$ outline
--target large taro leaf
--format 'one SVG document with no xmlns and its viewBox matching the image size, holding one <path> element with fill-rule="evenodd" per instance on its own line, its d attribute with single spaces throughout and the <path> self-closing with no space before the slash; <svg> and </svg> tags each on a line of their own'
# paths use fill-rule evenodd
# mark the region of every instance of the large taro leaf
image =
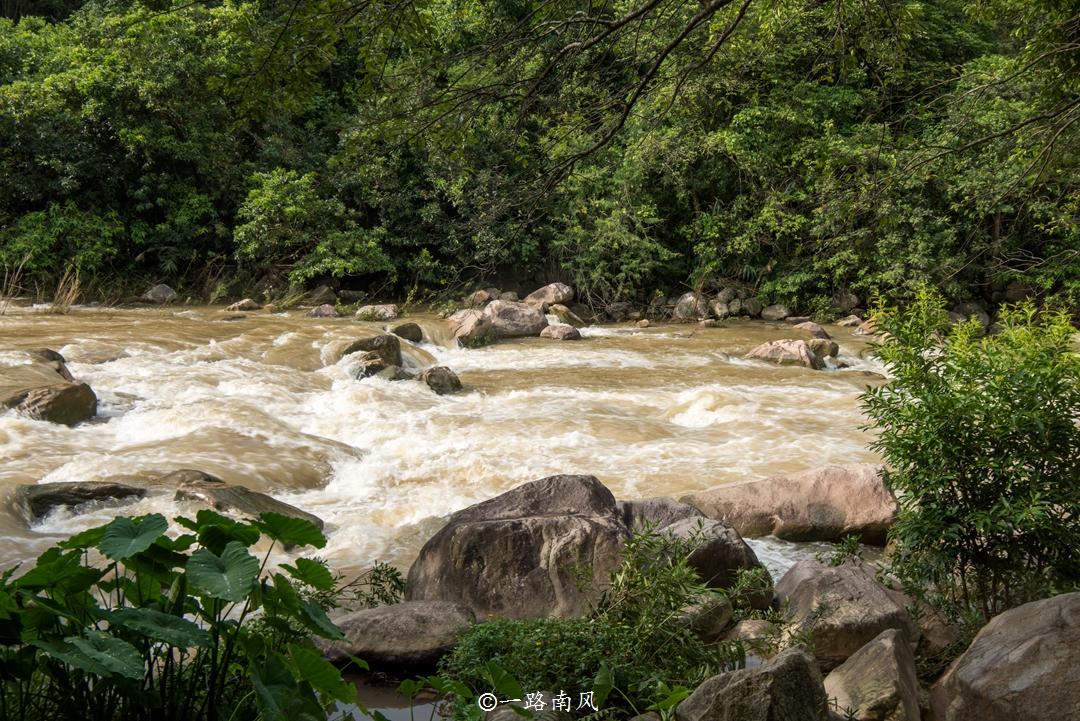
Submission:
<svg viewBox="0 0 1080 721">
<path fill-rule="evenodd" d="M 325 562 L 307 558 L 298 558 L 295 566 L 287 564 L 282 564 L 282 568 L 286 570 L 293 578 L 318 590 L 327 591 L 332 590 L 334 583 L 334 578 Z"/>
<path fill-rule="evenodd" d="M 353 703 L 356 699 L 356 686 L 342 679 L 341 671 L 324 659 L 321 653 L 311 647 L 297 644 L 288 644 L 288 651 L 298 676 L 306 681 L 323 697 L 348 703 Z"/>
<path fill-rule="evenodd" d="M 211 646 L 211 635 L 191 621 L 178 616 L 147 608 L 126 608 L 112 614 L 110 618 L 111 622 L 137 632 L 154 641 L 160 641 L 181 649 L 185 649 L 193 646 L 206 647 Z"/>
<path fill-rule="evenodd" d="M 156 539 L 163 535 L 168 527 L 168 521 L 160 514 L 154 514 L 138 518 L 118 517 L 107 526 L 98 547 L 107 558 L 114 560 L 126 559 L 144 551 L 152 545 Z"/>
<path fill-rule="evenodd" d="M 190 587 L 196 594 L 234 602 L 242 601 L 249 595 L 260 568 L 259 561 L 249 553 L 243 543 L 232 541 L 227 544 L 220 557 L 204 547 L 194 552 L 187 564 L 187 574 Z"/>
<path fill-rule="evenodd" d="M 249 668 L 250 676 L 261 718 L 265 721 L 286 721 L 289 717 L 288 713 L 299 690 L 296 680 L 282 661 L 277 655 L 270 655 L 261 663 L 252 662 Z"/>
<path fill-rule="evenodd" d="M 88 630 L 85 637 L 73 636 L 65 638 L 62 642 L 38 640 L 31 643 L 44 650 L 47 654 L 76 668 L 101 677 L 121 677 L 134 680 L 142 679 L 144 672 L 143 660 L 137 649 L 121 639 L 93 630 Z"/>
<path fill-rule="evenodd" d="M 268 537 L 287 546 L 313 546 L 317 548 L 323 548 L 326 543 L 326 538 L 316 526 L 307 520 L 272 512 L 264 512 L 254 524 Z"/>
</svg>

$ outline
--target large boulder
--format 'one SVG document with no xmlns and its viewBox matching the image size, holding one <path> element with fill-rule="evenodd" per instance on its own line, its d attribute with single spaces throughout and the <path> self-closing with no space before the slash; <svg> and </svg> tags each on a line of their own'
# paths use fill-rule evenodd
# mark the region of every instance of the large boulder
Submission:
<svg viewBox="0 0 1080 721">
<path fill-rule="evenodd" d="M 344 349 L 343 355 L 349 355 L 353 353 L 372 353 L 380 359 L 387 365 L 401 366 L 402 358 L 400 341 L 397 336 L 390 334 L 381 334 L 356 340 Z"/>
<path fill-rule="evenodd" d="M 421 372 L 418 378 L 429 386 L 436 394 L 443 395 L 453 393 L 461 390 L 462 386 L 461 382 L 457 375 L 449 368 L 442 366 L 434 366 Z"/>
<path fill-rule="evenodd" d="M 996 616 L 979 632 L 970 646 L 952 665 L 930 692 L 935 721 L 1048 721 L 1080 718 L 1080 591 L 1025 604 Z"/>
<path fill-rule="evenodd" d="M 755 553 L 734 529 L 719 521 L 712 519 L 687 517 L 663 527 L 662 533 L 693 541 L 695 548 L 688 558 L 689 565 L 696 570 L 704 582 L 713 588 L 726 588 L 734 585 L 740 571 L 762 567 Z"/>
<path fill-rule="evenodd" d="M 560 323 L 560 324 L 549 325 L 540 332 L 540 336 L 546 338 L 564 341 L 580 340 L 582 337 L 579 331 L 574 326 Z"/>
<path fill-rule="evenodd" d="M 358 308 L 355 314 L 356 319 L 368 321 L 387 321 L 396 319 L 399 315 L 399 310 L 397 305 L 393 304 L 377 304 L 373 305 L 364 305 Z"/>
<path fill-rule="evenodd" d="M 920 721 L 919 692 L 914 659 L 909 643 L 897 629 L 888 629 L 871 640 L 825 677 L 824 686 L 831 703 L 841 715 L 861 721 Z"/>
<path fill-rule="evenodd" d="M 742 308 L 744 313 L 753 318 L 760 317 L 764 310 L 763 304 L 755 297 L 745 299 L 742 303 Z"/>
<path fill-rule="evenodd" d="M 309 311 L 308 317 L 315 318 L 334 318 L 341 317 L 335 306 L 331 304 L 321 304 Z"/>
<path fill-rule="evenodd" d="M 337 301 L 337 295 L 333 289 L 326 285 L 319 285 L 307 294 L 306 301 L 311 304 L 316 306 L 327 305 L 334 305 Z"/>
<path fill-rule="evenodd" d="M 155 481 L 157 485 L 176 487 L 175 500 L 202 503 L 224 513 L 229 513 L 247 517 L 257 517 L 264 512 L 271 512 L 308 521 L 320 529 L 325 525 L 322 519 L 268 495 L 237 485 L 228 484 L 216 477 L 198 470 L 182 469 L 163 476 Z"/>
<path fill-rule="evenodd" d="M 769 321 L 779 321 L 785 319 L 792 314 L 790 310 L 787 306 L 780 304 L 775 304 L 766 307 L 760 311 L 762 319 Z"/>
<path fill-rule="evenodd" d="M 826 330 L 820 325 L 811 321 L 805 321 L 794 325 L 793 328 L 807 332 L 814 338 L 824 339 L 828 340 L 830 337 Z"/>
<path fill-rule="evenodd" d="M 619 501 L 617 505 L 624 523 L 631 532 L 635 532 L 647 528 L 658 530 L 668 527 L 677 522 L 687 519 L 705 519 L 705 515 L 695 507 L 669 497 L 654 497 L 644 499 Z"/>
<path fill-rule="evenodd" d="M 167 304 L 175 301 L 178 296 L 175 290 L 165 284 L 156 284 L 145 292 L 142 297 L 145 300 L 158 304 Z"/>
<path fill-rule="evenodd" d="M 414 672 L 434 670 L 440 658 L 452 650 L 460 633 L 476 620 L 470 609 L 459 604 L 443 601 L 408 601 L 392 605 L 358 610 L 334 620 L 345 637 L 342 641 L 318 642 L 326 658 L 334 663 L 346 663 L 354 656 L 362 659 L 374 669 Z"/>
<path fill-rule="evenodd" d="M 145 496 L 145 489 L 118 483 L 106 482 L 60 482 L 17 486 L 13 495 L 13 507 L 29 524 L 39 520 L 55 509 L 61 507 L 73 508 L 86 504 L 102 504 L 136 500 Z"/>
<path fill-rule="evenodd" d="M 852 328 L 856 328 L 863 323 L 863 319 L 856 315 L 850 315 L 835 322 L 838 327 Z"/>
<path fill-rule="evenodd" d="M 512 337 L 537 336 L 548 324 L 545 314 L 539 307 L 525 303 L 496 300 L 487 305 L 484 310 L 485 315 L 490 319 L 493 333 L 497 337 Z"/>
<path fill-rule="evenodd" d="M 728 304 L 717 299 L 714 299 L 709 302 L 709 309 L 712 316 L 717 319 L 722 320 L 728 317 L 731 313 Z"/>
<path fill-rule="evenodd" d="M 785 612 L 785 620 L 792 635 L 807 637 L 822 668 L 828 670 L 841 664 L 882 632 L 891 629 L 901 630 L 905 638 L 913 642 L 918 638 L 914 622 L 907 610 L 897 602 L 894 596 L 876 580 L 874 568 L 866 564 L 851 562 L 832 567 L 815 560 L 803 560 L 795 564 L 776 585 L 775 591 Z"/>
<path fill-rule="evenodd" d="M 586 324 L 584 320 L 568 307 L 560 304 L 554 304 L 547 309 L 547 313 L 555 316 L 560 323 L 572 326 L 576 328 L 584 327 Z"/>
<path fill-rule="evenodd" d="M 899 505 L 882 480 L 879 466 L 871 464 L 825 465 L 806 471 L 758 480 L 727 484 L 686 496 L 682 500 L 697 508 L 709 517 L 721 520 L 735 528 L 744 537 L 774 535 L 781 539 L 795 541 L 835 541 L 847 535 L 858 535 L 864 543 L 883 544 L 888 530 L 895 521 Z"/>
<path fill-rule="evenodd" d="M 544 311 L 550 306 L 556 304 L 564 305 L 573 301 L 575 293 L 572 287 L 562 283 L 552 283 L 536 290 L 525 297 L 524 302 L 528 304 L 540 307 Z"/>
<path fill-rule="evenodd" d="M 692 291 L 682 294 L 676 303 L 673 313 L 673 319 L 681 321 L 692 321 L 708 317 L 710 313 L 709 305 L 705 297 L 698 293 Z"/>
<path fill-rule="evenodd" d="M 554 616 L 567 617 L 583 614 L 599 596 L 611 572 L 618 566 L 621 547 L 628 535 L 612 493 L 593 476 L 559 475 L 524 484 L 501 495 L 455 513 L 444 528 L 425 543 L 408 574 L 406 593 L 407 600 L 445 600 L 465 604 L 480 618 L 495 616 L 518 618 Z M 591 582 L 581 583 L 580 569 L 587 569 L 592 575 Z"/>
<path fill-rule="evenodd" d="M 0 406 L 13 409 L 31 418 L 71 426 L 94 417 L 97 412 L 97 397 L 88 384 L 62 381 L 53 384 L 29 388 L 18 389 L 0 396 Z"/>
<path fill-rule="evenodd" d="M 467 309 L 453 313 L 447 320 L 450 330 L 461 345 L 468 346 L 481 345 L 494 336 L 491 318 L 479 310 Z"/>
<path fill-rule="evenodd" d="M 684 701 L 677 707 L 675 717 L 677 721 L 824 721 L 827 717 L 827 701 L 820 674 L 811 657 L 800 649 L 788 649 L 757 668 L 727 672 L 707 679 Z"/>
<path fill-rule="evenodd" d="M 808 368 L 817 369 L 821 367 L 820 361 L 805 340 L 789 340 L 769 341 L 758 346 L 747 353 L 746 358 L 763 360 L 782 365 L 801 365 Z"/>
</svg>

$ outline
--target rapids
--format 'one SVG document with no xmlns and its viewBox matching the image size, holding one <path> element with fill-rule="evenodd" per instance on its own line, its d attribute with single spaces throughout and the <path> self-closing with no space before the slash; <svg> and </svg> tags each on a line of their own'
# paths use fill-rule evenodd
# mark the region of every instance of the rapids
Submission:
<svg viewBox="0 0 1080 721">
<path fill-rule="evenodd" d="M 841 328 L 829 327 L 851 369 L 828 371 L 773 366 L 740 357 L 759 342 L 793 336 L 787 324 L 732 320 L 713 330 L 693 325 L 662 325 L 645 329 L 617 326 L 587 327 L 579 343 L 526 338 L 477 349 L 459 349 L 439 318 L 413 315 L 431 342 L 402 345 L 410 368 L 438 363 L 456 370 L 466 389 L 457 395 L 437 396 L 420 382 L 353 381 L 350 360 L 339 355 L 350 340 L 380 331 L 382 325 L 350 319 L 310 319 L 301 312 L 236 316 L 208 306 L 177 309 L 76 309 L 64 316 L 16 308 L 0 318 L 0 367 L 26 361 L 16 350 L 48 347 L 63 353 L 73 374 L 99 395 L 99 418 L 71 429 L 6 412 L 0 415 L 0 494 L 19 484 L 61 481 L 116 480 L 138 484 L 179 468 L 197 468 L 271 494 L 326 519 L 329 545 L 320 553 L 345 574 L 358 573 L 379 559 L 405 567 L 449 513 L 527 481 L 558 473 L 593 473 L 621 498 L 682 494 L 732 481 L 806 469 L 826 463 L 873 461 L 856 402 L 869 370 L 881 372 L 880 364 L 861 356 L 867 341 Z M 31 529 L 6 505 L 0 517 L 0 566 L 32 558 L 61 537 L 124 513 L 192 513 L 164 492 L 127 506 L 54 513 Z M 775 574 L 791 563 L 792 545 L 763 540 L 752 544 Z"/>
</svg>

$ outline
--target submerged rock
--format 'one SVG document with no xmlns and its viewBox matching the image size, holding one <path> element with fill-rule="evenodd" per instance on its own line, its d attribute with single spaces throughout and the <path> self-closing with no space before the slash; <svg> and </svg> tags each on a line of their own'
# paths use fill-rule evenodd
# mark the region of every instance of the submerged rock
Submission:
<svg viewBox="0 0 1080 721">
<path fill-rule="evenodd" d="M 261 310 L 262 306 L 250 298 L 245 298 L 224 308 L 228 312 L 240 312 Z"/>
<path fill-rule="evenodd" d="M 820 674 L 811 657 L 800 649 L 789 649 L 757 668 L 732 671 L 714 676 L 706 680 L 684 701 L 676 708 L 675 721 L 822 721 L 827 718 L 827 699 Z"/>
<path fill-rule="evenodd" d="M 898 506 L 895 498 L 885 485 L 880 475 L 880 467 L 873 464 L 848 464 L 844 465 L 828 465 L 802 472 L 771 477 L 766 479 L 727 484 L 686 496 L 682 499 L 708 516 L 731 524 L 742 536 L 755 537 L 771 535 L 790 541 L 836 541 L 847 535 L 857 535 L 864 543 L 883 544 L 888 530 L 895 522 Z"/>
<path fill-rule="evenodd" d="M 858 721 L 921 721 L 915 663 L 909 644 L 901 632 L 895 629 L 888 629 L 879 634 L 831 672 L 824 680 L 825 691 L 842 717 L 850 716 Z"/>
<path fill-rule="evenodd" d="M 759 359 L 782 365 L 801 365 L 808 368 L 817 369 L 821 367 L 821 362 L 811 349 L 806 340 L 776 340 L 764 343 L 751 350 L 745 357 L 749 359 Z"/>
<path fill-rule="evenodd" d="M 599 595 L 611 572 L 618 566 L 621 547 L 628 535 L 612 494 L 595 477 L 559 475 L 524 484 L 498 496 L 455 513 L 444 528 L 426 542 L 409 571 L 406 592 L 407 600 L 443 600 L 464 604 L 480 618 L 495 616 L 515 618 L 576 616 L 586 612 Z M 587 581 L 580 577 L 582 569 L 592 575 Z"/>
<path fill-rule="evenodd" d="M 175 501 L 192 501 L 205 504 L 223 513 L 233 513 L 243 516 L 256 517 L 265 512 L 272 512 L 309 521 L 321 530 L 325 523 L 318 517 L 261 492 L 254 491 L 243 486 L 228 484 L 216 477 L 198 470 L 182 469 L 160 477 L 155 483 L 159 485 L 176 487 Z"/>
<path fill-rule="evenodd" d="M 330 642 L 319 640 L 319 644 L 326 658 L 334 663 L 347 663 L 354 655 L 371 664 L 372 669 L 417 672 L 433 670 L 440 659 L 452 650 L 461 632 L 476 621 L 473 613 L 463 605 L 445 601 L 407 601 L 401 603 L 355 611 L 334 620 L 345 636 L 345 640 Z"/>
<path fill-rule="evenodd" d="M 421 327 L 415 322 L 408 322 L 395 325 L 388 328 L 390 333 L 398 337 L 413 343 L 420 343 L 423 339 L 423 332 Z"/>
<path fill-rule="evenodd" d="M 375 304 L 362 306 L 355 312 L 355 317 L 360 320 L 371 321 L 387 321 L 396 319 L 399 315 L 399 310 L 397 305 L 393 304 Z"/>
<path fill-rule="evenodd" d="M 874 568 L 866 564 L 849 562 L 838 566 L 828 566 L 816 560 L 804 560 L 795 564 L 776 585 L 776 592 L 782 605 L 786 605 L 785 618 L 791 633 L 809 637 L 816 658 L 823 669 L 828 670 L 841 664 L 882 632 L 891 629 L 901 630 L 905 638 L 914 642 L 918 638 L 916 626 L 908 611 L 898 603 L 894 595 L 876 580 Z"/>
<path fill-rule="evenodd" d="M 546 317 L 542 310 L 534 305 L 497 300 L 485 306 L 484 313 L 490 320 L 493 333 L 497 337 L 505 338 L 510 337 L 537 336 L 548 324 Z"/>
<path fill-rule="evenodd" d="M 312 309 L 308 314 L 309 317 L 314 318 L 334 318 L 341 317 L 334 305 L 328 304 L 322 304 Z"/>
<path fill-rule="evenodd" d="M 453 393 L 461 390 L 462 386 L 461 382 L 457 375 L 449 368 L 442 366 L 436 366 L 422 371 L 418 378 L 425 383 L 437 394 L 441 395 Z"/>
<path fill-rule="evenodd" d="M 1061 719 L 1076 719 L 1080 705 L 1080 592 L 1073 592 L 1025 604 L 999 614 L 981 629 L 970 646 L 952 665 L 930 692 L 935 721 L 1045 721 Z"/>
<path fill-rule="evenodd" d="M 372 354 L 387 365 L 402 366 L 402 358 L 400 341 L 397 336 L 389 334 L 381 334 L 356 340 L 344 349 L 343 356 L 362 352 L 366 354 Z"/>
<path fill-rule="evenodd" d="M 565 341 L 580 340 L 582 337 L 578 329 L 570 325 L 562 324 L 557 324 L 553 325 L 549 325 L 540 332 L 541 337 Z"/>
<path fill-rule="evenodd" d="M 61 482 L 17 486 L 13 495 L 13 504 L 17 512 L 30 524 L 39 520 L 55 509 L 61 507 L 73 508 L 84 504 L 131 501 L 144 497 L 146 493 L 145 489 L 118 483 L 106 482 Z"/>
</svg>

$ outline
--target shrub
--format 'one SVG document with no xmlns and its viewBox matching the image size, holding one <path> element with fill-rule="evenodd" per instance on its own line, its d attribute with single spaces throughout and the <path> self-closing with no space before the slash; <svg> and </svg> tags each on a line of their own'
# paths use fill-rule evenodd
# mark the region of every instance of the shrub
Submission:
<svg viewBox="0 0 1080 721">
<path fill-rule="evenodd" d="M 949 328 L 942 298 L 923 290 L 906 312 L 878 312 L 874 321 L 886 336 L 876 350 L 894 376 L 890 383 L 862 395 L 863 407 L 879 435 L 873 446 L 887 461 L 885 480 L 898 496 L 901 511 L 892 535 L 891 563 L 895 572 L 913 590 L 954 615 L 983 620 L 1007 608 L 1078 586 L 1080 577 L 1080 426 L 1080 359 L 1071 347 L 1074 330 L 1065 315 L 1024 304 L 1002 310 L 999 331 L 986 337 L 974 319 Z"/>
<path fill-rule="evenodd" d="M 478 624 L 465 631 L 451 655 L 444 659 L 441 687 L 466 686 L 478 693 L 496 688 L 508 678 L 525 691 L 566 691 L 577 703 L 579 693 L 593 690 L 597 699 L 606 697 L 612 713 L 619 709 L 637 714 L 649 709 L 664 712 L 670 709 L 701 681 L 741 662 L 745 653 L 735 644 L 705 642 L 693 631 L 687 609 L 706 609 L 729 603 L 741 604 L 748 590 L 746 581 L 727 591 L 707 587 L 687 561 L 699 542 L 698 538 L 683 539 L 647 530 L 627 541 L 622 562 L 611 576 L 611 584 L 589 615 L 577 618 L 502 619 Z M 468 694 L 458 701 L 472 701 Z"/>
<path fill-rule="evenodd" d="M 29 571 L 15 579 L 13 568 L 2 576 L 0 600 L 0 717 L 25 720 L 134 721 L 217 721 L 221 719 L 323 719 L 330 701 L 355 701 L 355 691 L 314 647 L 308 637 L 341 638 L 340 632 L 325 614 L 334 600 L 334 579 L 324 562 L 302 557 L 274 572 L 264 572 L 274 544 L 323 547 L 326 539 L 307 521 L 269 513 L 252 522 L 239 522 L 205 509 L 193 520 L 178 517 L 177 523 L 188 531 L 174 538 L 166 534 L 169 525 L 163 516 L 119 517 L 107 525 L 80 533 L 44 553 Z M 260 560 L 250 551 L 263 535 L 272 541 Z"/>
</svg>

